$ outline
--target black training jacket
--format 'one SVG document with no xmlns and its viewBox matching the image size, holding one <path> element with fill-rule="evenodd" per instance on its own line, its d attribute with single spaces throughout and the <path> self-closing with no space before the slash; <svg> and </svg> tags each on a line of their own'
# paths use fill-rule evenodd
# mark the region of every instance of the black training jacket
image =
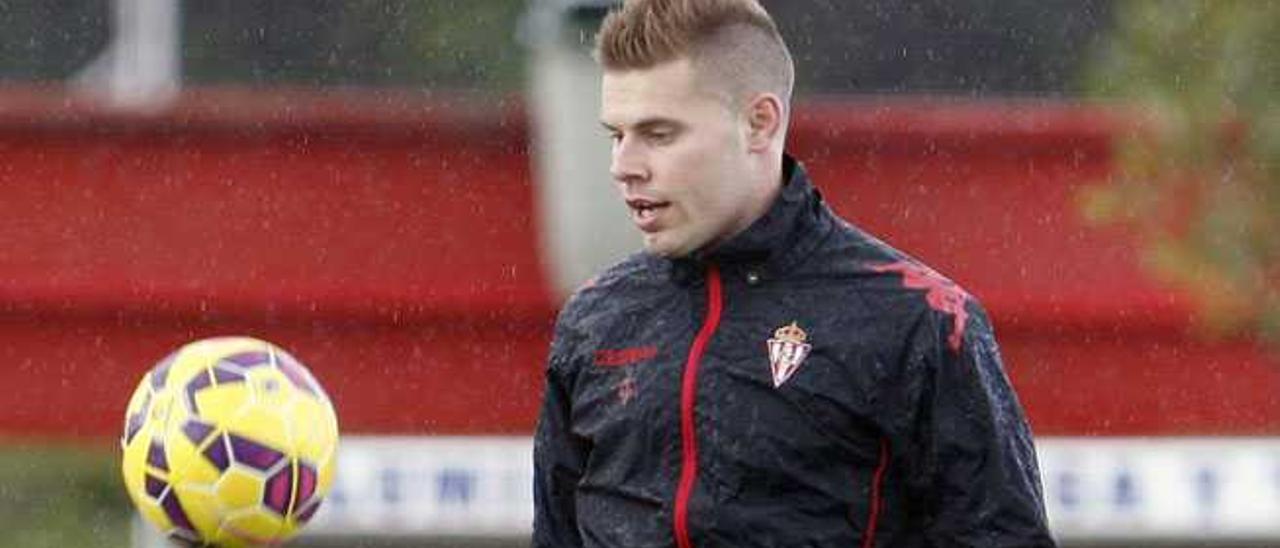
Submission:
<svg viewBox="0 0 1280 548">
<path fill-rule="evenodd" d="M 559 316 L 546 374 L 546 391 L 535 440 L 534 547 L 841 547 L 1054 547 L 1047 529 L 1031 432 L 1003 368 L 990 323 L 979 303 L 951 281 L 833 215 L 800 167 L 787 157 L 784 189 L 770 211 L 741 234 L 708 252 L 676 261 L 639 253 L 606 271 L 572 297 Z"/>
</svg>

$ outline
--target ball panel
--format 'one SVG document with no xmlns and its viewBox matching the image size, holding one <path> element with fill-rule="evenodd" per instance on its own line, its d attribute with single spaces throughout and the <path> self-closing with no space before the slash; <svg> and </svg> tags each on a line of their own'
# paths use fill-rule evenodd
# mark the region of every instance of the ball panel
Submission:
<svg viewBox="0 0 1280 548">
<path fill-rule="evenodd" d="M 133 439 L 124 444 L 121 468 L 127 490 L 129 494 L 136 504 L 141 504 L 145 499 L 145 489 L 144 480 L 147 470 L 146 455 L 150 447 L 151 429 L 151 423 L 145 423 Z"/>
<path fill-rule="evenodd" d="M 168 483 L 157 477 L 150 474 L 145 474 L 145 493 L 150 497 L 158 501 L 164 493 L 169 487 Z"/>
<path fill-rule="evenodd" d="M 214 431 L 214 427 L 199 420 L 194 418 L 188 418 L 182 428 L 182 431 L 187 440 L 193 445 L 198 447 L 203 445 Z"/>
<path fill-rule="evenodd" d="M 150 373 L 150 386 L 153 391 L 159 391 L 167 382 L 169 372 L 180 351 L 170 354 L 158 362 Z"/>
<path fill-rule="evenodd" d="M 263 475 L 255 472 L 237 467 L 232 467 L 219 479 L 214 488 L 219 502 L 223 508 L 252 508 L 262 497 L 264 481 Z"/>
<path fill-rule="evenodd" d="M 259 471 L 267 471 L 283 460 L 285 454 L 281 452 L 256 442 L 249 438 L 234 434 L 227 434 L 234 460 L 238 463 Z"/>
<path fill-rule="evenodd" d="M 276 472 L 268 479 L 262 501 L 263 505 L 282 517 L 287 516 L 293 499 L 294 487 L 294 471 L 292 466 L 287 466 Z"/>
<path fill-rule="evenodd" d="M 296 494 L 297 504 L 300 506 L 309 502 L 314 494 L 317 484 L 317 473 L 313 467 L 304 462 L 299 462 L 297 466 L 297 483 Z"/>
<path fill-rule="evenodd" d="M 170 531 L 174 530 L 174 526 L 164 512 L 158 501 L 139 501 L 135 498 L 136 507 L 145 520 L 157 527 L 158 530 L 166 534 Z"/>
<path fill-rule="evenodd" d="M 232 449 L 234 458 L 238 461 L 242 455 L 246 463 L 263 470 L 277 462 L 271 457 L 295 450 L 293 431 L 294 423 L 303 418 L 297 415 L 282 413 L 280 409 L 254 402 L 242 406 L 234 418 L 223 423 L 229 432 L 234 432 L 235 436 L 231 440 Z"/>
<path fill-rule="evenodd" d="M 217 385 L 205 384 L 187 392 L 191 414 L 197 416 L 203 421 L 215 424 L 225 423 L 232 420 L 252 398 L 252 388 L 243 382 Z"/>
<path fill-rule="evenodd" d="M 195 527 L 174 490 L 168 489 L 162 495 L 160 499 L 160 505 L 169 521 L 175 527 L 187 531 L 195 532 Z"/>
<path fill-rule="evenodd" d="M 184 389 L 188 411 L 197 415 L 201 415 L 204 411 L 200 406 L 196 396 L 200 392 L 212 385 L 212 381 L 207 372 L 208 371 L 201 371 L 186 382 Z"/>
<path fill-rule="evenodd" d="M 311 520 L 322 503 L 322 499 L 316 498 L 303 505 L 294 517 L 295 522 L 300 526 L 304 525 Z"/>
<path fill-rule="evenodd" d="M 246 381 L 252 392 L 252 399 L 254 403 L 279 407 L 286 406 L 303 395 L 295 389 L 280 370 L 272 368 L 248 370 Z"/>
<path fill-rule="evenodd" d="M 238 370 L 231 369 L 225 366 L 220 364 L 211 369 L 214 375 L 214 382 L 218 385 L 239 382 L 244 382 L 244 373 Z"/>
<path fill-rule="evenodd" d="M 317 498 L 327 495 L 331 490 L 336 472 L 336 459 L 331 457 L 320 462 L 317 468 L 318 475 L 317 490 Z"/>
<path fill-rule="evenodd" d="M 174 427 L 166 436 L 167 450 L 171 468 L 169 476 L 171 482 L 194 485 L 203 484 L 210 484 L 215 481 L 221 476 L 222 470 L 204 454 L 219 443 L 220 437 L 217 432 L 212 433 L 203 446 L 192 443 L 188 437 L 178 429 Z M 186 425 L 187 420 L 181 424 Z"/>
<path fill-rule="evenodd" d="M 287 529 L 284 520 L 268 512 L 252 511 L 238 511 L 230 513 L 215 537 L 217 543 L 240 543 L 250 545 L 257 545 L 277 542 L 290 536 L 291 531 Z"/>
<path fill-rule="evenodd" d="M 300 420 L 292 422 L 293 446 L 294 450 L 299 457 L 310 462 L 319 463 L 328 460 L 335 449 L 338 436 L 337 422 L 331 406 L 325 401 L 308 397 L 300 397 L 291 402 L 289 406 L 282 410 L 282 414 L 300 418 Z"/>
<path fill-rule="evenodd" d="M 305 367 L 288 353 L 281 351 L 276 354 L 277 366 L 295 387 L 308 393 L 315 397 L 327 400 L 328 398 L 315 379 Z"/>
<path fill-rule="evenodd" d="M 233 354 L 223 357 L 220 361 L 237 365 L 243 368 L 252 368 L 256 367 L 269 366 L 272 361 L 270 350 L 264 349 L 262 350 L 252 350 Z"/>
<path fill-rule="evenodd" d="M 227 470 L 231 462 L 230 451 L 228 447 L 228 442 L 224 434 L 215 439 L 202 453 L 207 462 L 216 468 L 219 472 L 223 472 Z"/>
<path fill-rule="evenodd" d="M 153 469 L 165 472 L 169 472 L 168 461 L 164 448 L 163 440 L 159 438 L 153 438 L 149 446 L 147 456 L 147 464 Z"/>
<path fill-rule="evenodd" d="M 152 395 L 152 390 L 148 385 L 146 378 L 144 378 L 132 395 L 126 411 L 126 418 L 122 444 L 126 445 L 130 443 L 146 423 L 150 410 Z"/>
<path fill-rule="evenodd" d="M 210 484 L 193 482 L 181 482 L 173 481 L 172 491 L 181 502 L 189 520 L 193 523 L 197 539 L 208 539 L 217 529 L 222 520 L 223 508 Z"/>
</svg>

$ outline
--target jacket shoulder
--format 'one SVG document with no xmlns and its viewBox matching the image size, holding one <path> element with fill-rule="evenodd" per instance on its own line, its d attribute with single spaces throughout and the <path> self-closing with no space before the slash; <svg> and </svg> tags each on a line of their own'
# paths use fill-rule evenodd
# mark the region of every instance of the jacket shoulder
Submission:
<svg viewBox="0 0 1280 548">
<path fill-rule="evenodd" d="M 912 256 L 844 221 L 839 221 L 835 236 L 824 246 L 822 262 L 830 272 L 846 280 L 860 304 L 874 310 L 878 316 L 907 329 L 923 320 L 930 324 L 947 326 L 949 346 L 970 328 L 986 329 L 987 321 L 982 305 L 976 297 L 955 281 Z"/>
<path fill-rule="evenodd" d="M 664 272 L 660 259 L 640 251 L 605 269 L 584 283 L 570 295 L 562 307 L 556 320 L 552 349 L 553 360 L 557 357 L 564 359 L 574 355 L 577 349 L 620 317 L 622 311 L 662 286 L 661 282 Z"/>
<path fill-rule="evenodd" d="M 558 321 L 559 324 L 576 324 L 589 319 L 593 314 L 597 314 L 610 303 L 623 296 L 634 293 L 642 286 L 654 286 L 659 275 L 659 265 L 657 259 L 645 253 L 640 252 L 631 255 L 603 270 L 582 284 L 569 296 L 561 310 Z"/>
</svg>

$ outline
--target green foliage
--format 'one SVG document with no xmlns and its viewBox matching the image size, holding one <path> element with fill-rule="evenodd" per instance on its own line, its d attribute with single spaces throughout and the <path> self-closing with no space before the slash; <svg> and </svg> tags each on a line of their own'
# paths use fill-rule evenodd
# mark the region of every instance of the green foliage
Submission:
<svg viewBox="0 0 1280 548">
<path fill-rule="evenodd" d="M 421 59 L 419 66 L 429 69 L 431 78 L 448 82 L 465 82 L 479 89 L 508 90 L 517 89 L 523 80 L 524 49 L 516 43 L 516 29 L 518 21 L 525 8 L 525 3 L 517 0 L 457 1 L 438 1 L 432 2 L 410 2 L 406 18 L 412 26 L 410 45 L 415 58 Z M 424 69 L 423 80 L 429 79 Z"/>
<path fill-rule="evenodd" d="M 1195 295 L 1206 326 L 1220 332 L 1255 332 L 1280 346 L 1280 31 L 1280 2 L 1253 2 L 1245 0 L 1183 0 L 1166 2 L 1130 1 L 1117 7 L 1115 29 L 1088 75 L 1089 87 L 1099 96 L 1129 100 L 1141 109 L 1141 123 L 1116 140 L 1116 168 L 1112 179 L 1083 195 L 1086 214 L 1099 222 L 1119 222 L 1134 228 L 1143 243 L 1149 263 L 1161 276 Z"/>
<path fill-rule="evenodd" d="M 35 444 L 14 445 L 6 443 L 0 446 L 0 547 L 8 548 L 119 547 L 128 545 L 131 506 L 118 471 L 118 455 L 108 447 Z"/>
</svg>

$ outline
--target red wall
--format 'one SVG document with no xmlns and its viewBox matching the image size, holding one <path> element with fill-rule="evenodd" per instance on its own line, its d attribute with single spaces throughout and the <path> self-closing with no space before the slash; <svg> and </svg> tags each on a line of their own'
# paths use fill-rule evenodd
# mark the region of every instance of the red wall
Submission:
<svg viewBox="0 0 1280 548">
<path fill-rule="evenodd" d="M 521 433 L 530 431 L 536 413 L 544 355 L 556 304 L 542 275 L 524 118 L 517 107 L 491 111 L 462 99 L 420 95 L 214 90 L 187 93 L 175 109 L 157 115 L 112 115 L 38 89 L 0 91 L 0 359 L 0 434 L 115 435 L 132 386 L 153 361 L 190 339 L 219 334 L 250 334 L 276 341 L 308 363 L 336 400 L 345 431 L 424 433 Z M 837 211 L 952 276 L 985 301 L 996 322 L 1008 366 L 1038 434 L 1273 434 L 1280 423 L 1280 370 L 1250 343 L 1197 341 L 1184 303 L 1142 274 L 1134 248 L 1118 230 L 1083 226 L 1074 206 L 1077 189 L 1107 174 L 1109 136 L 1120 128 L 1101 110 L 1057 104 L 995 104 L 863 102 L 810 102 L 798 108 L 792 143 Z"/>
</svg>

